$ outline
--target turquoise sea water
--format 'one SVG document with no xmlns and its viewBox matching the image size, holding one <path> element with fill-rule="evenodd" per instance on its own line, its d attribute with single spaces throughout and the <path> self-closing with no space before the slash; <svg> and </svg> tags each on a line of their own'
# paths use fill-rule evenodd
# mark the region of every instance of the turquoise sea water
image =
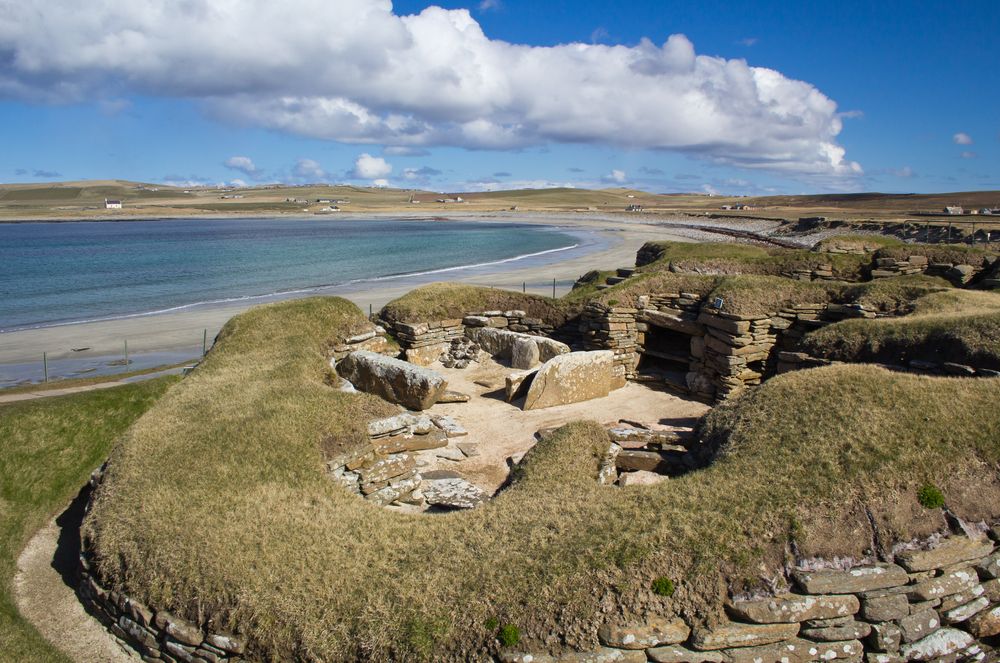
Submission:
<svg viewBox="0 0 1000 663">
<path fill-rule="evenodd" d="M 146 221 L 0 224 L 0 332 L 85 321 L 110 319 L 219 303 L 304 294 L 333 286 L 440 271 L 443 281 L 449 269 L 561 252 L 577 245 L 578 238 L 555 229 L 519 224 L 451 221 L 243 218 Z"/>
</svg>

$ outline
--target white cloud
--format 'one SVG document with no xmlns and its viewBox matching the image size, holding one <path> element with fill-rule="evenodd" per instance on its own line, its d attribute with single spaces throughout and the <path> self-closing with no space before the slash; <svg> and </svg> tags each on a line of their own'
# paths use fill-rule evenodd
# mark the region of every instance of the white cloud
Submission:
<svg viewBox="0 0 1000 663">
<path fill-rule="evenodd" d="M 238 178 L 230 180 L 228 186 L 239 188 L 245 188 L 249 186 L 245 180 Z"/>
<path fill-rule="evenodd" d="M 973 159 L 978 157 L 977 153 L 973 151 L 963 151 L 960 156 L 964 159 Z"/>
<path fill-rule="evenodd" d="M 374 180 L 372 184 L 376 187 L 383 188 L 389 187 L 389 181 L 383 178 L 379 178 Z"/>
<path fill-rule="evenodd" d="M 468 10 L 430 7 L 415 15 L 397 16 L 388 0 L 291 0 L 283 3 L 261 0 L 163 2 L 159 0 L 91 0 L 82 13 L 76 0 L 48 0 L 40 2 L 4 2 L 0 30 L 4 66 L 0 69 L 0 97 L 56 102 L 99 98 L 102 90 L 199 100 L 215 118 L 344 142 L 416 148 L 455 146 L 476 149 L 508 149 L 552 142 L 587 143 L 678 151 L 737 166 L 837 178 L 862 173 L 836 141 L 843 125 L 835 103 L 807 82 L 793 80 L 772 69 L 750 66 L 743 60 L 697 55 L 688 38 L 675 34 L 660 45 L 644 39 L 634 46 L 573 43 L 541 48 L 489 39 Z"/>
<path fill-rule="evenodd" d="M 389 156 L 418 157 L 427 156 L 431 153 L 423 148 L 404 146 L 387 146 L 382 150 L 385 155 Z"/>
<path fill-rule="evenodd" d="M 481 0 L 478 5 L 479 11 L 484 12 L 492 10 L 498 10 L 502 5 L 501 0 Z"/>
<path fill-rule="evenodd" d="M 953 143 L 960 145 L 973 145 L 973 140 L 969 134 L 963 132 L 959 132 L 953 135 Z"/>
<path fill-rule="evenodd" d="M 613 169 L 608 175 L 603 178 L 603 181 L 608 182 L 618 183 L 622 183 L 626 182 L 627 178 L 625 171 L 618 169 Z"/>
<path fill-rule="evenodd" d="M 254 163 L 250 157 L 244 156 L 232 156 L 226 160 L 223 164 L 226 168 L 239 171 L 252 178 L 257 178 L 263 173 Z"/>
<path fill-rule="evenodd" d="M 738 40 L 737 44 L 747 47 L 751 47 L 758 43 L 758 37 L 749 37 Z"/>
<path fill-rule="evenodd" d="M 327 173 L 317 161 L 306 158 L 302 158 L 297 160 L 295 167 L 293 169 L 293 176 L 300 179 L 308 180 L 314 182 L 320 181 L 326 179 Z"/>
<path fill-rule="evenodd" d="M 375 180 L 383 178 L 392 172 L 392 166 L 381 157 L 375 157 L 367 153 L 362 153 L 357 158 L 351 176 L 356 179 L 370 179 Z"/>
</svg>

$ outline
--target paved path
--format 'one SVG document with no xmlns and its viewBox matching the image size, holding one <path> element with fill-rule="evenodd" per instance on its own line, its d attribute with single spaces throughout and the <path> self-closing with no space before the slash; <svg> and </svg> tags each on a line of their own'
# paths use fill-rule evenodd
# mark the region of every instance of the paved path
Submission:
<svg viewBox="0 0 1000 663">
<path fill-rule="evenodd" d="M 49 397 L 59 396 L 83 392 L 117 387 L 132 383 L 151 379 L 167 375 L 183 374 L 184 366 L 112 381 L 72 387 L 54 388 L 45 388 L 42 384 L 37 391 L 20 392 L 12 394 L 4 394 L 0 390 L 0 404 L 32 400 Z"/>
</svg>

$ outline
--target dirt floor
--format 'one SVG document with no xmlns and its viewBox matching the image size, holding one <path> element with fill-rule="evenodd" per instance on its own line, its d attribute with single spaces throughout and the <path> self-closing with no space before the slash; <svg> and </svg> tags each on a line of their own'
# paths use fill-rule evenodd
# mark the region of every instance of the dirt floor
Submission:
<svg viewBox="0 0 1000 663">
<path fill-rule="evenodd" d="M 556 407 L 527 411 L 521 409 L 522 398 L 510 404 L 505 401 L 504 377 L 515 370 L 489 359 L 481 363 L 472 363 L 465 369 L 449 369 L 436 362 L 429 367 L 447 377 L 450 389 L 471 396 L 470 402 L 433 405 L 426 413 L 449 415 L 468 431 L 468 435 L 451 439 L 447 448 L 425 451 L 417 454 L 421 473 L 432 470 L 453 470 L 492 495 L 503 484 L 509 473 L 508 458 L 516 462 L 536 443 L 535 433 L 540 429 L 559 426 L 574 420 L 593 420 L 603 424 L 627 419 L 655 426 L 690 426 L 710 409 L 706 404 L 680 398 L 667 392 L 631 382 L 603 398 Z M 466 458 L 459 446 L 473 445 L 475 455 Z M 480 385 L 477 381 L 494 383 L 493 388 Z"/>
<path fill-rule="evenodd" d="M 43 637 L 73 660 L 83 663 L 131 663 L 139 660 L 138 655 L 122 648 L 105 628 L 85 610 L 75 594 L 76 566 L 79 553 L 79 528 L 82 520 L 84 497 L 80 496 L 61 514 L 34 535 L 18 558 L 14 587 L 15 602 L 20 613 L 37 628 Z"/>
</svg>

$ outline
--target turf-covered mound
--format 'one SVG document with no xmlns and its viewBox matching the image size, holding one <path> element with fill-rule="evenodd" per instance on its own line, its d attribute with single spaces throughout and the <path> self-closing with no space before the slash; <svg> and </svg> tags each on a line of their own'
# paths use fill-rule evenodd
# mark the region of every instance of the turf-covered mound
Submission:
<svg viewBox="0 0 1000 663">
<path fill-rule="evenodd" d="M 825 267 L 831 267 L 833 276 L 840 280 L 853 281 L 862 280 L 871 258 L 863 255 L 820 253 L 804 249 L 791 249 L 782 247 L 718 242 L 703 243 L 662 241 L 648 242 L 638 250 L 637 263 L 645 271 L 665 266 L 673 271 L 728 275 L 735 274 L 752 274 L 776 276 L 802 270 L 810 271 Z"/>
<path fill-rule="evenodd" d="M 449 283 L 435 283 L 417 288 L 387 304 L 379 313 L 382 318 L 391 323 L 423 322 L 433 320 L 461 318 L 472 311 L 506 310 L 524 310 L 529 317 L 540 318 L 548 325 L 558 327 L 579 310 L 572 305 L 557 299 L 495 288 Z"/>
<path fill-rule="evenodd" d="M 914 360 L 936 363 L 950 362 L 1000 371 L 1000 294 L 981 291 L 949 290 L 925 295 L 914 302 L 912 314 L 900 318 L 843 321 L 808 334 L 803 340 L 803 351 L 820 357 L 851 362 L 876 362 L 899 364 Z"/>
<path fill-rule="evenodd" d="M 386 406 L 370 396 L 340 393 L 327 386 L 326 348 L 331 338 L 344 337 L 365 323 L 360 311 L 341 299 L 309 299 L 262 307 L 232 319 L 206 361 L 151 409 L 118 444 L 86 525 L 104 582 L 158 609 L 166 609 L 211 629 L 231 629 L 249 636 L 249 658 L 289 660 L 467 660 L 497 648 L 497 627 L 516 626 L 527 649 L 594 647 L 597 627 L 612 613 L 627 618 L 652 610 L 709 620 L 720 613 L 725 579 L 738 584 L 781 567 L 793 539 L 799 554 L 859 554 L 872 543 L 865 506 L 882 525 L 879 546 L 942 526 L 941 510 L 925 511 L 916 504 L 917 488 L 929 481 L 941 487 L 952 510 L 969 519 L 994 518 L 1000 510 L 995 464 L 1000 458 L 1000 414 L 994 407 L 998 381 L 921 378 L 863 366 L 816 369 L 780 376 L 710 414 L 705 430 L 721 455 L 710 467 L 650 488 L 617 489 L 600 486 L 595 479 L 609 440 L 594 423 L 573 423 L 536 445 L 517 469 L 511 487 L 476 510 L 436 516 L 398 514 L 366 502 L 336 486 L 323 472 L 323 444 L 348 444 L 361 433 L 366 419 L 387 414 Z M 677 590 L 669 600 L 650 592 L 652 580 L 664 576 L 672 579 Z"/>
</svg>

